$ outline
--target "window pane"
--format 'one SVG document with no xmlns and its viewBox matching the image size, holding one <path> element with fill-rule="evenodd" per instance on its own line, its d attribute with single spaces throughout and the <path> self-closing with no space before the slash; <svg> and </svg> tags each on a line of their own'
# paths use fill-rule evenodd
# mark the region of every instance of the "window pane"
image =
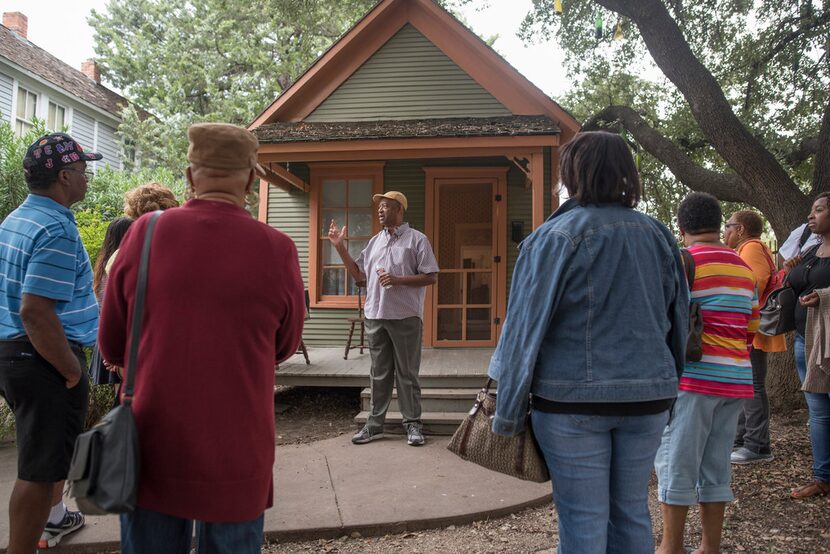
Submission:
<svg viewBox="0 0 830 554">
<path fill-rule="evenodd" d="M 345 268 L 328 268 L 323 270 L 322 281 L 322 295 L 344 295 L 345 281 Z"/>
<path fill-rule="evenodd" d="M 347 225 L 346 210 L 323 210 L 321 213 L 321 237 L 327 237 L 332 218 L 334 219 L 336 224 L 339 229 L 346 225 Z M 352 234 L 351 229 L 348 229 L 348 235 Z"/>
<path fill-rule="evenodd" d="M 348 240 L 348 249 L 351 256 L 354 260 L 357 260 L 365 246 L 368 241 L 364 240 Z"/>
<path fill-rule="evenodd" d="M 323 265 L 342 265 L 341 259 L 335 248 L 331 244 L 331 242 L 327 239 L 321 239 L 322 247 L 322 254 L 323 252 L 322 261 Z"/>
<path fill-rule="evenodd" d="M 469 273 L 467 276 L 468 281 L 467 286 L 467 304 L 491 304 L 490 286 L 491 278 L 491 273 Z"/>
<path fill-rule="evenodd" d="M 438 274 L 438 281 L 437 285 L 438 293 L 438 305 L 457 304 L 462 304 L 462 273 L 444 273 L 442 272 Z"/>
<path fill-rule="evenodd" d="M 18 88 L 17 102 L 16 109 L 16 115 L 21 118 L 25 118 L 26 108 L 26 100 L 28 94 L 26 90 L 22 88 Z"/>
<path fill-rule="evenodd" d="M 322 186 L 323 191 L 322 198 L 322 205 L 325 208 L 340 207 L 346 207 L 346 180 L 340 180 L 324 179 Z"/>
<path fill-rule="evenodd" d="M 437 336 L 438 340 L 462 340 L 462 309 L 439 309 L 437 320 Z"/>
<path fill-rule="evenodd" d="M 373 184 L 371 179 L 353 179 L 349 181 L 348 204 L 351 207 L 372 207 L 372 200 Z"/>
<path fill-rule="evenodd" d="M 36 111 L 37 98 L 36 95 L 30 92 L 28 95 L 28 100 L 26 108 L 26 119 L 30 121 L 34 118 Z"/>
<path fill-rule="evenodd" d="M 372 234 L 372 213 L 369 211 L 355 210 L 353 209 L 349 211 L 349 235 L 357 237 L 370 237 Z"/>
<path fill-rule="evenodd" d="M 466 340 L 490 340 L 491 336 L 491 330 L 490 309 L 467 309 L 467 321 Z"/>
</svg>

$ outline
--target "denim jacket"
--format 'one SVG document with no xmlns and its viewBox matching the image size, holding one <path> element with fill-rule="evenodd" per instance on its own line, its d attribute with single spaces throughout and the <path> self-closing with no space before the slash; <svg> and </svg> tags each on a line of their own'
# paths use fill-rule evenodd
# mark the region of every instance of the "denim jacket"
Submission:
<svg viewBox="0 0 830 554">
<path fill-rule="evenodd" d="M 617 204 L 580 205 L 571 198 L 521 244 L 519 257 L 514 270 L 507 313 L 500 339 L 489 366 L 488 375 L 498 381 L 497 407 L 492 426 L 494 433 L 511 436 L 522 430 L 527 412 L 529 393 L 556 402 L 639 402 L 676 397 L 679 376 L 683 370 L 688 323 L 689 293 L 676 241 L 666 227 L 649 216 Z"/>
</svg>

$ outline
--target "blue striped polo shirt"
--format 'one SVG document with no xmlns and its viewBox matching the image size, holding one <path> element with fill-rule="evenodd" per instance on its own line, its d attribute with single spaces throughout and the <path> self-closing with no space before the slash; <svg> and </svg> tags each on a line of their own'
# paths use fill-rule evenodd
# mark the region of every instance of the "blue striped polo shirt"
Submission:
<svg viewBox="0 0 830 554">
<path fill-rule="evenodd" d="M 56 300 L 56 311 L 68 340 L 87 345 L 95 344 L 98 327 L 98 307 L 92 285 L 93 278 L 89 258 L 82 243 L 72 211 L 47 197 L 32 194 L 0 224 L 0 339 L 20 338 L 26 335 L 19 313 L 23 294 L 32 294 Z"/>
</svg>

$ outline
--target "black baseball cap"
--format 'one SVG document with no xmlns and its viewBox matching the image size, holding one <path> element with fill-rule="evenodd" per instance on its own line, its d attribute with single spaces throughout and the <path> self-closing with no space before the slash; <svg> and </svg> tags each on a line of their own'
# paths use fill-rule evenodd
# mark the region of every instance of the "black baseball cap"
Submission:
<svg viewBox="0 0 830 554">
<path fill-rule="evenodd" d="M 80 161 L 97 161 L 104 157 L 99 153 L 86 153 L 82 147 L 75 139 L 64 133 L 51 133 L 41 137 L 29 146 L 23 161 L 23 167 L 27 180 L 40 179 L 49 175 L 54 175 L 65 166 Z"/>
</svg>

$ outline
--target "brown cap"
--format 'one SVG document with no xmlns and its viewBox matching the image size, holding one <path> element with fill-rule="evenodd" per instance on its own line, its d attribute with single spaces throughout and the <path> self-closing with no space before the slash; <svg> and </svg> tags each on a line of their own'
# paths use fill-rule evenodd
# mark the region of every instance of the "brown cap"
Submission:
<svg viewBox="0 0 830 554">
<path fill-rule="evenodd" d="M 256 167 L 258 143 L 256 138 L 250 131 L 235 125 L 220 123 L 202 123 L 191 125 L 188 130 L 189 147 L 187 158 L 190 163 L 205 167 L 219 169 L 251 169 Z"/>
<path fill-rule="evenodd" d="M 389 199 L 394 200 L 400 203 L 405 211 L 408 209 L 408 204 L 406 196 L 402 193 L 397 191 L 389 191 L 383 194 L 376 194 L 372 197 L 374 202 L 378 202 L 382 199 Z"/>
</svg>

